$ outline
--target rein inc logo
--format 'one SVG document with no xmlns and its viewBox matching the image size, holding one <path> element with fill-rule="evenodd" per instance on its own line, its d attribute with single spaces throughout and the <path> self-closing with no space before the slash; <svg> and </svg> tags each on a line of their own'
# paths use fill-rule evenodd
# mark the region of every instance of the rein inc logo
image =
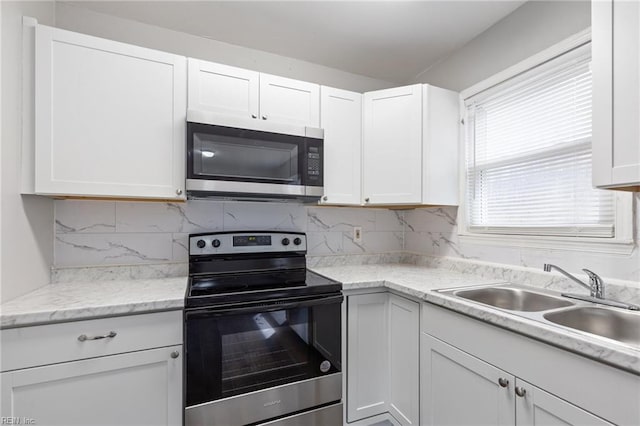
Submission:
<svg viewBox="0 0 640 426">
<path fill-rule="evenodd" d="M 2 416 L 4 417 L 0 417 L 0 425 L 35 425 L 36 423 L 35 419 L 26 417 L 6 417 Z"/>
</svg>

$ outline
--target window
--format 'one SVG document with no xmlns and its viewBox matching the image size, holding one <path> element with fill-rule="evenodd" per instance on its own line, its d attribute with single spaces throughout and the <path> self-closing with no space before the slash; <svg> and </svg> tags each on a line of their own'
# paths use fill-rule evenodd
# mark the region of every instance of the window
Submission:
<svg viewBox="0 0 640 426">
<path fill-rule="evenodd" d="M 591 189 L 591 90 L 590 47 L 587 43 L 519 74 L 465 100 L 465 133 L 466 189 L 464 205 L 467 233 L 511 234 L 520 235 L 601 238 L 612 238 L 616 236 L 616 198 L 613 191 Z"/>
</svg>

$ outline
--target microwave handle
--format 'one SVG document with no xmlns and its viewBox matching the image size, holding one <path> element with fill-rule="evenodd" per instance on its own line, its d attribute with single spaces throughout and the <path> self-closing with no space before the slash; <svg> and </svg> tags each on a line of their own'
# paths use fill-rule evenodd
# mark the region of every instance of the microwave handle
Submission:
<svg viewBox="0 0 640 426">
<path fill-rule="evenodd" d="M 186 313 L 187 316 L 218 316 L 267 312 L 315 306 L 331 304 L 337 304 L 342 303 L 344 297 L 340 295 L 321 298 L 307 299 L 297 301 L 283 302 L 273 301 L 256 305 L 244 306 L 229 308 L 209 308 L 194 310 L 188 310 Z"/>
</svg>

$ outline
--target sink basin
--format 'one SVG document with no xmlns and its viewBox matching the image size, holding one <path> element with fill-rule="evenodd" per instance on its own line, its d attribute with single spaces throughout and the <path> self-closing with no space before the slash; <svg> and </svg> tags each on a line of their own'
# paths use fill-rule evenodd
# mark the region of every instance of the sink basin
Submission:
<svg viewBox="0 0 640 426">
<path fill-rule="evenodd" d="M 628 344 L 636 346 L 640 346 L 640 313 L 597 307 L 577 307 L 570 309 L 547 313 L 543 315 L 545 319 L 556 324 L 594 334 Z"/>
<path fill-rule="evenodd" d="M 519 311 L 534 312 L 575 305 L 572 302 L 559 298 L 517 288 L 490 287 L 486 288 L 462 290 L 455 291 L 453 294 L 459 297 L 474 301 L 480 303 L 508 310 Z"/>
</svg>

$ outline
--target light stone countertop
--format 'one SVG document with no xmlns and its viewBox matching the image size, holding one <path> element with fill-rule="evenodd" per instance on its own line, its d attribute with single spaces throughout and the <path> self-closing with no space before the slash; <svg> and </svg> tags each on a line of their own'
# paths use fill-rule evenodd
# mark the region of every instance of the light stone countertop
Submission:
<svg viewBox="0 0 640 426">
<path fill-rule="evenodd" d="M 400 264 L 360 265 L 317 267 L 312 270 L 328 277 L 342 282 L 344 291 L 383 287 L 411 297 L 429 302 L 518 333 L 628 371 L 640 375 L 640 348 L 636 348 L 608 339 L 559 326 L 540 320 L 519 316 L 506 310 L 495 308 L 438 292 L 433 290 L 479 285 L 506 284 L 505 280 L 484 278 L 470 274 L 442 269 Z M 537 289 L 543 291 L 555 290 L 559 292 L 567 289 L 561 286 L 555 289 L 547 287 Z M 587 302 L 572 301 L 577 305 L 594 306 Z"/>
<path fill-rule="evenodd" d="M 0 328 L 7 328 L 57 322 L 139 313 L 183 309 L 188 277 L 143 279 L 49 284 L 34 291 L 0 305 Z"/>
<path fill-rule="evenodd" d="M 635 373 L 640 375 L 640 350 L 611 340 L 578 332 L 551 324 L 518 316 L 510 312 L 465 300 L 434 291 L 439 289 L 480 285 L 504 284 L 508 281 L 503 278 L 493 278 L 483 277 L 470 271 L 462 272 L 440 267 L 420 266 L 408 264 L 367 264 L 361 265 L 314 266 L 310 269 L 341 282 L 345 291 L 351 290 L 383 287 L 408 296 L 435 304 L 559 347 Z M 79 281 L 51 284 L 0 305 L 0 328 L 7 328 L 129 314 L 182 309 L 187 285 L 187 276 L 171 278 L 141 279 L 121 279 L 109 281 Z M 545 290 L 567 291 L 567 287 L 558 284 L 556 289 L 553 285 L 538 285 Z M 535 280 L 526 284 L 537 285 Z"/>
</svg>

